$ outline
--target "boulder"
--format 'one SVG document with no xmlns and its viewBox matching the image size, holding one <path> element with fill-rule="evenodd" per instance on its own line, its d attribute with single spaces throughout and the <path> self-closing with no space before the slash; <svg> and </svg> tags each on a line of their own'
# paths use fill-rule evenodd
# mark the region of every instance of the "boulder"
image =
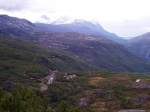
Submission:
<svg viewBox="0 0 150 112">
<path fill-rule="evenodd" d="M 146 110 L 142 110 L 134 109 L 129 109 L 125 110 L 121 110 L 117 112 L 146 112 Z"/>
</svg>

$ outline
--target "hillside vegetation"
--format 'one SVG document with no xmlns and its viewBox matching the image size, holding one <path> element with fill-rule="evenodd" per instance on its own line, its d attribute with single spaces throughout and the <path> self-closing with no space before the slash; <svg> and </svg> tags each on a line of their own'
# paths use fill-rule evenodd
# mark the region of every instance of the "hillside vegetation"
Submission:
<svg viewBox="0 0 150 112">
<path fill-rule="evenodd" d="M 38 47 L 38 45 L 25 41 L 24 41 L 17 39 L 4 38 L 0 38 L 0 77 L 3 77 L 14 78 L 19 76 L 24 77 L 28 77 L 29 74 L 39 75 L 45 75 L 48 71 L 48 69 L 52 69 L 54 70 L 56 69 L 62 71 L 81 71 L 86 69 L 87 70 L 88 69 L 88 65 L 73 56 L 74 55 L 71 56 L 67 54 L 64 53 L 66 52 L 62 52 L 52 49 L 54 50 L 46 50 L 42 48 Z"/>
<path fill-rule="evenodd" d="M 42 82 L 37 79 L 32 80 L 32 86 L 28 81 L 20 82 L 12 82 L 14 80 L 3 82 L 0 89 L 0 111 L 3 112 L 31 112 L 120 112 L 120 110 L 124 110 L 125 112 L 130 109 L 131 110 L 142 112 L 149 112 L 150 108 L 150 96 L 149 92 L 150 86 L 150 78 L 148 75 L 140 74 L 114 73 L 109 72 L 105 72 L 77 74 L 70 74 L 66 75 L 64 72 L 60 72 L 54 75 L 56 75 L 54 82 L 50 84 L 46 82 L 44 83 L 48 88 L 41 92 L 41 87 L 43 86 Z M 42 77 L 41 76 L 41 80 L 46 78 Z M 13 86 L 10 86 L 11 82 Z M 72 78 L 69 76 L 74 76 Z"/>
</svg>

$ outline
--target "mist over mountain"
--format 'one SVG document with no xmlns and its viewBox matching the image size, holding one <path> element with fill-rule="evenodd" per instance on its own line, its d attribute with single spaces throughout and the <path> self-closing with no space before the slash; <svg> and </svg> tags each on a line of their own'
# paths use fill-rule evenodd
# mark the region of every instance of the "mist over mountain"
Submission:
<svg viewBox="0 0 150 112">
<path fill-rule="evenodd" d="M 119 42 L 117 43 L 121 43 L 125 42 L 125 40 L 113 33 L 111 33 L 107 31 L 97 22 L 91 22 L 83 20 L 74 20 L 73 22 L 60 24 L 48 24 L 38 23 L 34 24 L 38 27 L 39 30 L 49 32 L 74 32 L 81 33 L 89 35 L 99 36 L 103 36 L 114 41 Z"/>
<path fill-rule="evenodd" d="M 0 29 L 3 34 L 8 33 L 13 33 L 18 35 L 23 36 L 27 38 L 30 37 L 34 38 L 32 34 L 33 33 L 41 31 L 48 32 L 73 32 L 82 33 L 87 35 L 102 36 L 106 37 L 106 38 L 110 39 L 119 43 L 123 43 L 127 41 L 125 40 L 120 37 L 119 37 L 113 33 L 111 33 L 105 30 L 99 23 L 95 22 L 91 22 L 83 20 L 76 20 L 70 23 L 62 24 L 58 24 L 54 23 L 52 24 L 36 23 L 32 23 L 24 19 L 18 19 L 14 17 L 13 16 L 10 20 L 9 16 L 5 15 L 1 15 L 0 18 L 1 25 L 1 29 Z"/>
</svg>

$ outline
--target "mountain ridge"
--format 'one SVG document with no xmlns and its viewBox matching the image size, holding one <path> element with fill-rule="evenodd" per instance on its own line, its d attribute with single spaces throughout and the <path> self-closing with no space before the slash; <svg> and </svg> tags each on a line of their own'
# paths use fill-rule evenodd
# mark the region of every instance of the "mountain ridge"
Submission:
<svg viewBox="0 0 150 112">
<path fill-rule="evenodd" d="M 69 22 L 71 23 L 56 24 L 36 23 L 35 24 L 38 28 L 39 30 L 49 32 L 64 32 L 62 33 L 69 32 L 76 32 L 86 34 L 97 36 L 104 36 L 111 40 L 115 41 L 119 43 L 124 43 L 124 41 L 126 40 L 122 39 L 115 34 L 113 33 L 107 32 L 99 23 L 95 23 L 83 20 L 76 20 L 78 21 Z"/>
<path fill-rule="evenodd" d="M 142 58 L 138 57 L 131 53 L 127 51 L 125 47 L 123 45 L 119 44 L 114 40 L 110 39 L 105 35 L 96 35 L 96 36 L 89 33 L 85 34 L 86 33 L 74 32 L 54 32 L 42 31 L 38 29 L 37 29 L 36 25 L 30 22 L 25 22 L 27 21 L 17 18 L 12 18 L 11 22 L 11 17 L 7 16 L 9 20 L 9 22 L 8 23 L 7 19 L 1 24 L 5 27 L 1 27 L 0 33 L 0 37 L 2 37 L 14 39 L 14 38 L 28 41 L 38 45 L 38 46 L 43 48 L 46 50 L 51 51 L 52 49 L 55 50 L 59 51 L 60 54 L 65 52 L 69 56 L 73 56 L 73 60 L 79 60 L 84 63 L 88 64 L 91 68 L 92 69 L 101 70 L 120 71 L 129 72 L 149 72 L 150 68 L 149 64 L 144 60 Z M 60 62 L 56 59 L 53 64 L 55 65 L 55 63 Z M 79 65 L 82 64 L 77 62 L 76 65 Z M 84 25 L 79 24 L 78 23 L 79 27 Z M 93 27 L 93 24 L 91 24 L 91 27 Z M 31 29 L 32 30 L 28 30 L 26 29 Z M 70 60 L 70 64 L 72 63 Z M 90 22 L 88 25 L 89 26 Z M 95 24 L 94 27 L 95 29 Z"/>
</svg>

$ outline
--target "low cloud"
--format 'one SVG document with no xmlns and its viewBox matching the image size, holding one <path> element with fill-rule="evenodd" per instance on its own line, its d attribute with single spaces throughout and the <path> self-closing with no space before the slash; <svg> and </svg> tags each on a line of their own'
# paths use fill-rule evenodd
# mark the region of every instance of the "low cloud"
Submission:
<svg viewBox="0 0 150 112">
<path fill-rule="evenodd" d="M 1 10 L 12 11 L 17 11 L 25 9 L 30 5 L 29 1 L 31 0 L 0 0 L 0 8 Z"/>
</svg>

